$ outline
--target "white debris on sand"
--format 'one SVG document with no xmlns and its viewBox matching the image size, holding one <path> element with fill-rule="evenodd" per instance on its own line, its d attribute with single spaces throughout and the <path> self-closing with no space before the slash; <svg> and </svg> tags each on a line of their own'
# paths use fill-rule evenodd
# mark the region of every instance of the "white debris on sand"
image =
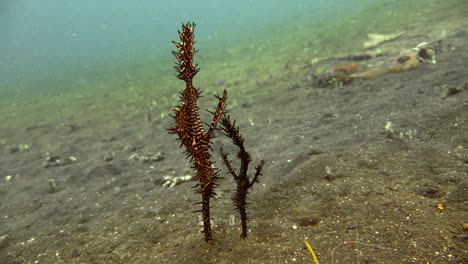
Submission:
<svg viewBox="0 0 468 264">
<path fill-rule="evenodd" d="M 181 183 L 190 181 L 192 180 L 192 176 L 191 175 L 179 176 L 168 176 L 170 175 L 162 177 L 164 181 L 162 185 L 164 187 L 166 187 L 171 188 Z"/>
<path fill-rule="evenodd" d="M 367 35 L 369 39 L 368 41 L 364 42 L 363 46 L 364 46 L 365 49 L 367 49 L 375 47 L 385 42 L 394 40 L 403 35 L 404 33 L 405 32 L 400 32 L 398 33 L 386 34 L 368 33 Z"/>
</svg>

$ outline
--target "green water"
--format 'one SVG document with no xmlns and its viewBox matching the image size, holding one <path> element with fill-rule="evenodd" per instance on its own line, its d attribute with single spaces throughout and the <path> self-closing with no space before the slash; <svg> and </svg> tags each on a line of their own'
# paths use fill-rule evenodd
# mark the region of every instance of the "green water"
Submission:
<svg viewBox="0 0 468 264">
<path fill-rule="evenodd" d="M 356 8 L 340 7 L 338 0 L 335 6 L 329 7 L 322 13 L 309 6 L 296 12 L 292 11 L 283 16 L 276 14 L 274 18 L 252 20 L 256 27 L 246 29 L 245 25 L 229 25 L 225 24 L 226 30 L 209 24 L 209 20 L 195 21 L 198 25 L 196 31 L 198 53 L 196 59 L 201 69 L 194 83 L 208 94 L 218 93 L 222 88 L 216 84 L 223 83 L 232 95 L 247 93 L 251 89 L 256 89 L 259 82 L 284 76 L 292 76 L 302 70 L 304 65 L 314 60 L 360 50 L 366 38 L 366 33 L 391 33 L 420 28 L 422 34 L 443 34 L 443 25 L 453 19 L 462 17 L 468 10 L 465 0 L 433 1 L 395 1 L 356 1 Z M 32 67 L 30 74 L 4 77 L 0 85 L 0 122 L 10 130 L 19 129 L 35 124 L 60 123 L 72 118 L 82 120 L 105 120 L 128 116 L 148 114 L 161 119 L 167 118 L 171 108 L 177 104 L 178 91 L 183 90 L 183 84 L 174 77 L 175 72 L 172 68 L 175 61 L 171 54 L 171 40 L 178 40 L 177 31 L 180 27 L 180 23 L 174 23 L 174 28 L 164 28 L 163 38 L 155 42 L 149 36 L 147 44 L 144 39 L 137 42 L 144 48 L 136 48 L 125 54 L 120 50 L 109 51 L 120 55 L 91 60 L 87 68 L 76 61 L 65 67 L 49 65 L 47 60 L 40 62 L 44 65 Z M 275 93 L 274 84 L 263 93 Z M 143 29 L 148 30 L 152 25 L 145 25 Z M 73 64 L 81 66 L 74 69 Z"/>
</svg>

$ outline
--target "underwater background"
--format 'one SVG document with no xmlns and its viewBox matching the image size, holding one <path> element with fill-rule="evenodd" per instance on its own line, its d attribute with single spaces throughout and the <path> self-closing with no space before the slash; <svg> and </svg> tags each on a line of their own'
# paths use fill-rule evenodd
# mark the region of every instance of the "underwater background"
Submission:
<svg viewBox="0 0 468 264">
<path fill-rule="evenodd" d="M 468 5 L 466 0 L 205 0 L 201 1 L 101 0 L 0 0 L 0 263 L 314 263 L 303 241 L 308 240 L 322 263 L 364 263 L 453 264 L 468 263 L 466 247 L 468 184 L 466 166 L 468 158 L 466 127 L 468 79 L 466 72 L 468 61 Z M 174 126 L 173 111 L 185 86 L 176 76 L 173 41 L 179 41 L 178 30 L 187 22 L 195 22 L 195 62 L 200 69 L 193 84 L 204 93 L 198 101 L 201 121 L 209 124 L 217 102 L 214 95 L 227 91 L 226 111 L 239 128 L 252 159 L 249 177 L 260 160 L 265 161 L 259 181 L 249 194 L 248 238 L 240 239 L 239 217 L 231 202 L 236 181 L 226 173 L 219 151 L 223 147 L 236 169 L 238 148 L 218 130 L 210 142 L 212 158 L 221 178 L 212 201 L 213 248 L 207 245 L 199 231 L 201 213 L 192 213 L 201 199 L 192 187 L 196 184 L 191 165 L 175 136 L 167 132 Z"/>
<path fill-rule="evenodd" d="M 15 96 L 34 93 L 54 93 L 86 88 L 80 81 L 105 83 L 123 76 L 151 68 L 154 76 L 162 74 L 155 70 L 170 68 L 172 57 L 170 52 L 173 48 L 170 41 L 178 37 L 174 33 L 181 22 L 194 21 L 199 25 L 197 30 L 198 48 L 202 51 L 200 56 L 211 56 L 215 60 L 223 60 L 215 57 L 223 49 L 240 49 L 266 39 L 284 38 L 291 26 L 304 27 L 309 23 L 331 23 L 371 4 L 378 4 L 380 1 L 347 1 L 343 0 L 325 1 L 270 1 L 266 0 L 254 1 L 220 1 L 212 0 L 200 2 L 190 1 L 105 1 L 61 1 L 57 0 L 37 1 L 13 1 L 8 0 L 0 2 L 0 31 L 2 35 L 0 54 L 1 93 Z M 314 28 L 300 30 L 313 32 Z"/>
<path fill-rule="evenodd" d="M 200 3 L 192 1 L 178 1 L 174 2 L 142 0 L 137 2 L 121 1 L 11 1 L 7 0 L 0 3 L 0 30 L 2 37 L 0 44 L 0 106 L 3 110 L 0 117 L 9 121 L 34 118 L 40 106 L 49 106 L 39 111 L 48 113 L 44 118 L 63 118 L 63 114 L 77 111 L 77 97 L 95 97 L 99 93 L 110 92 L 118 97 L 136 97 L 135 89 L 142 91 L 151 91 L 151 97 L 161 107 L 159 97 L 167 95 L 163 91 L 177 82 L 173 77 L 174 59 L 171 52 L 174 48 L 170 40 L 177 40 L 176 31 L 182 22 L 192 21 L 198 25 L 196 48 L 200 50 L 195 62 L 203 66 L 199 84 L 204 87 L 224 77 L 220 74 L 220 65 L 229 66 L 233 72 L 260 70 L 256 75 L 261 78 L 262 73 L 275 68 L 281 63 L 305 58 L 311 61 L 359 47 L 369 31 L 393 32 L 409 21 L 426 22 L 424 12 L 416 12 L 420 7 L 433 5 L 422 0 L 408 1 L 387 0 L 379 1 L 372 0 L 292 1 L 221 1 L 211 0 Z M 112 99 L 99 103 L 100 107 L 116 105 Z"/>
</svg>

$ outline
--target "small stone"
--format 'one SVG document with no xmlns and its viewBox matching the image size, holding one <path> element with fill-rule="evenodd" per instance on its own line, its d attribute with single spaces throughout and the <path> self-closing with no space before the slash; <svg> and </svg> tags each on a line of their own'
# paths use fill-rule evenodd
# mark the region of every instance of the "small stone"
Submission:
<svg viewBox="0 0 468 264">
<path fill-rule="evenodd" d="M 108 162 L 113 160 L 113 156 L 112 153 L 107 153 L 105 154 L 103 160 L 104 158 L 104 161 Z"/>
<path fill-rule="evenodd" d="M 79 224 L 77 228 L 76 229 L 77 232 L 81 232 L 84 233 L 89 231 L 89 226 L 83 224 Z"/>
<path fill-rule="evenodd" d="M 128 151 L 131 152 L 136 151 L 137 148 L 136 147 L 131 145 L 128 145 L 124 147 L 124 151 Z"/>
<path fill-rule="evenodd" d="M 60 156 L 56 155 L 51 155 L 53 156 L 48 156 L 46 159 L 46 161 L 52 163 L 56 162 L 60 162 Z"/>
<path fill-rule="evenodd" d="M 49 179 L 49 193 L 53 193 L 57 192 L 58 188 L 57 187 L 56 181 L 53 179 Z"/>
<path fill-rule="evenodd" d="M 318 224 L 319 224 L 320 220 L 318 218 L 314 217 L 305 217 L 298 219 L 298 225 L 301 226 L 307 227 L 308 226 L 314 226 Z"/>
<path fill-rule="evenodd" d="M 29 149 L 31 147 L 27 144 L 19 144 L 19 150 L 22 151 Z"/>
<path fill-rule="evenodd" d="M 445 98 L 458 94 L 460 91 L 461 93 L 461 87 L 451 87 L 447 89 L 446 94 L 442 97 Z"/>
<path fill-rule="evenodd" d="M 159 152 L 151 156 L 151 161 L 162 161 L 165 157 L 165 153 L 163 152 Z"/>
<path fill-rule="evenodd" d="M 19 147 L 15 146 L 13 146 L 9 148 L 9 152 L 11 153 L 15 153 L 19 151 L 20 150 Z"/>
<path fill-rule="evenodd" d="M 2 235 L 4 236 L 0 236 L 0 251 L 8 247 L 9 245 L 9 241 L 8 237 L 9 239 L 8 235 Z"/>
<path fill-rule="evenodd" d="M 440 198 L 444 196 L 445 196 L 446 193 L 440 189 L 437 185 L 431 182 L 422 182 L 415 187 L 415 192 L 418 194 L 428 198 Z"/>
<path fill-rule="evenodd" d="M 76 248 L 72 250 L 71 256 L 72 258 L 76 258 L 80 256 L 81 255 L 81 251 L 77 248 Z"/>
</svg>

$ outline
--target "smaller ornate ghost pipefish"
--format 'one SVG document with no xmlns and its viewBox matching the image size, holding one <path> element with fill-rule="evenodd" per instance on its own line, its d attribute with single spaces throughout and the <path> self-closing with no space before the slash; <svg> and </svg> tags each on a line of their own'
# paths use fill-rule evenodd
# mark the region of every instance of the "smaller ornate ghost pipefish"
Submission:
<svg viewBox="0 0 468 264">
<path fill-rule="evenodd" d="M 240 214 L 242 229 L 241 238 L 247 238 L 247 221 L 249 218 L 246 209 L 248 204 L 246 200 L 249 191 L 255 183 L 259 181 L 258 177 L 262 174 L 262 170 L 264 163 L 262 159 L 256 169 L 256 171 L 251 181 L 247 175 L 249 164 L 251 161 L 251 157 L 244 147 L 244 139 L 240 133 L 239 128 L 235 126 L 235 121 L 231 124 L 230 117 L 223 115 L 221 119 L 221 128 L 228 137 L 232 140 L 233 144 L 239 147 L 239 151 L 237 155 L 241 162 L 239 171 L 237 174 L 233 169 L 226 153 L 221 148 L 221 153 L 223 161 L 227 168 L 229 173 L 234 177 L 237 186 L 235 194 L 232 199 L 237 210 Z"/>
</svg>

